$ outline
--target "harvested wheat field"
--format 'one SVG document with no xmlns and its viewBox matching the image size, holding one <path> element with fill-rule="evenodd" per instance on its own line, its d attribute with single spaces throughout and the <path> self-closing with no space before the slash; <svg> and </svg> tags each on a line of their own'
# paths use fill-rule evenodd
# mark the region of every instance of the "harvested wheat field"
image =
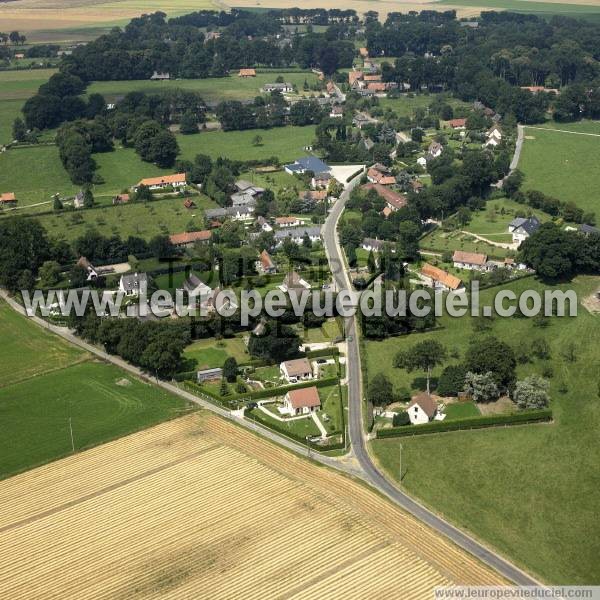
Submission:
<svg viewBox="0 0 600 600">
<path fill-rule="evenodd" d="M 320 468 L 211 415 L 200 413 L 181 418 L 0 482 L 0 597 L 48 599 L 223 598 L 430 598 L 432 588 L 439 585 L 503 583 L 499 576 L 362 486 L 324 468 Z"/>
</svg>

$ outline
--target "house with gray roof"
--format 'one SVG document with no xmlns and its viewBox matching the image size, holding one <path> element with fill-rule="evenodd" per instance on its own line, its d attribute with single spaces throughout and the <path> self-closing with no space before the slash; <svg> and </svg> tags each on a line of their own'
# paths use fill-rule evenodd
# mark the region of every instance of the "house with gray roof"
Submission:
<svg viewBox="0 0 600 600">
<path fill-rule="evenodd" d="M 274 235 L 276 245 L 281 245 L 286 238 L 290 239 L 298 245 L 302 244 L 306 236 L 314 243 L 320 240 L 321 236 L 321 228 L 317 226 L 308 227 L 304 226 L 300 226 L 298 227 L 290 227 L 283 229 L 277 230 Z"/>
<path fill-rule="evenodd" d="M 316 174 L 319 173 L 329 172 L 331 170 L 329 166 L 320 159 L 314 156 L 307 156 L 302 158 L 297 159 L 294 164 L 285 165 L 285 171 L 289 174 L 302 174 L 311 171 Z"/>
<path fill-rule="evenodd" d="M 541 223 L 537 217 L 534 216 L 526 218 L 516 218 L 508 225 L 508 232 L 512 234 L 513 242 L 519 244 L 522 242 L 535 232 L 541 225 Z"/>
</svg>

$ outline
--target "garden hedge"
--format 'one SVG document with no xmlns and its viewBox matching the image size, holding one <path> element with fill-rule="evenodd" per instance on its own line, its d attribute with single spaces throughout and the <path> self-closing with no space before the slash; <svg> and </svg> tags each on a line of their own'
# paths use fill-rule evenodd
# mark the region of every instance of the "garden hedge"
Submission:
<svg viewBox="0 0 600 600">
<path fill-rule="evenodd" d="M 512 425 L 548 421 L 552 420 L 552 409 L 544 409 L 542 410 L 536 410 L 524 411 L 508 415 L 498 415 L 474 417 L 451 421 L 432 422 L 421 425 L 413 425 L 377 430 L 377 438 L 400 437 L 461 430 L 491 427 L 501 425 Z"/>
</svg>

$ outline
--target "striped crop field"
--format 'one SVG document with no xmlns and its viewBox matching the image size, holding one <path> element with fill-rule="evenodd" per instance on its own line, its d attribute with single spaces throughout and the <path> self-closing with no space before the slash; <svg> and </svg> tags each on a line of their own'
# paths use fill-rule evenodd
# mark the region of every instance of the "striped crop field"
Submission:
<svg viewBox="0 0 600 600">
<path fill-rule="evenodd" d="M 15 600 L 23 598 L 131 599 L 146 598 L 393 598 L 431 598 L 433 587 L 460 584 L 502 585 L 501 577 L 363 486 L 326 468 L 321 468 L 212 415 L 197 412 L 0 482 L 0 597 Z"/>
</svg>

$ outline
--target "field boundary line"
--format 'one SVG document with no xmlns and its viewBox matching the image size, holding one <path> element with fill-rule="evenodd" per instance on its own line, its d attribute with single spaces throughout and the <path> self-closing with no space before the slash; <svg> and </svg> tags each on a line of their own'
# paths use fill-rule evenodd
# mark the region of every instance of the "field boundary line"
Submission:
<svg viewBox="0 0 600 600">
<path fill-rule="evenodd" d="M 594 137 L 600 137 L 600 134 L 596 133 L 582 132 L 573 131 L 569 130 L 565 130 L 554 128 L 544 128 L 546 127 L 531 126 L 527 125 L 523 127 L 530 129 L 534 129 L 538 130 L 565 133 L 577 135 L 589 136 Z"/>
<path fill-rule="evenodd" d="M 58 513 L 62 511 L 115 490 L 183 463 L 198 457 L 222 446 L 222 443 L 215 443 L 207 447 L 188 455 L 158 466 L 118 482 L 109 485 L 94 492 L 91 492 L 83 496 L 37 514 L 6 525 L 0 528 L 0 534 L 12 530 Z"/>
<path fill-rule="evenodd" d="M 88 353 L 88 356 L 83 356 L 78 360 L 70 364 L 49 369 L 28 377 L 24 377 L 15 381 L 10 382 L 6 384 L 0 384 L 0 390 L 8 388 L 35 379 L 43 377 L 47 375 L 89 362 L 96 360 L 92 354 Z"/>
</svg>

